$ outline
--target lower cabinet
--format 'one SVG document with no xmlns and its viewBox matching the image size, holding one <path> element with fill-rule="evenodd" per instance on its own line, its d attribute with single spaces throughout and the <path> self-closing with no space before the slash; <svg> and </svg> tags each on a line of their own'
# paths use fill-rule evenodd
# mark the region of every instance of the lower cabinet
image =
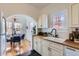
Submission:
<svg viewBox="0 0 79 59">
<path fill-rule="evenodd" d="M 34 40 L 34 48 L 37 52 L 43 56 L 63 56 L 64 54 L 64 46 L 60 44 L 49 41 L 44 39 L 38 38 L 35 37 Z"/>
<path fill-rule="evenodd" d="M 42 52 L 42 41 L 39 37 L 38 39 L 37 46 L 37 50 L 39 51 L 37 51 L 40 55 Z"/>
<path fill-rule="evenodd" d="M 33 43 L 34 48 L 33 49 L 39 53 L 40 55 L 42 51 L 41 52 L 42 48 L 42 43 L 40 42 L 42 42 L 40 38 L 36 38 L 35 36 L 34 41 L 34 45 Z"/>
<path fill-rule="evenodd" d="M 37 41 L 35 37 L 34 36 L 33 45 L 33 49 L 37 51 Z"/>
<path fill-rule="evenodd" d="M 48 56 L 49 54 L 49 53 L 48 50 L 49 52 L 48 48 L 49 42 L 45 40 L 42 40 L 42 55 L 44 56 Z"/>
<path fill-rule="evenodd" d="M 64 53 L 64 49 L 63 45 L 52 42 L 45 40 L 43 40 L 42 43 L 42 55 L 47 56 L 63 56 Z"/>
<path fill-rule="evenodd" d="M 43 56 L 79 56 L 79 50 L 77 50 L 77 49 L 66 46 L 62 45 L 63 44 L 56 43 L 52 41 L 47 41 L 49 40 L 45 39 L 39 37 L 35 37 L 34 40 L 34 50 L 35 50 L 40 54 Z"/>
<path fill-rule="evenodd" d="M 52 42 L 49 43 L 49 48 L 50 52 L 49 55 L 52 56 L 63 56 L 64 54 L 64 46 L 60 44 Z"/>
</svg>

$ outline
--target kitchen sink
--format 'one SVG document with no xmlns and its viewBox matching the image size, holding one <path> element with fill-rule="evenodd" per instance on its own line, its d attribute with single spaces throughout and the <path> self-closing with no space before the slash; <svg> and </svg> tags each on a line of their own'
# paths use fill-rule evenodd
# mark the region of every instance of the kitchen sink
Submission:
<svg viewBox="0 0 79 59">
<path fill-rule="evenodd" d="M 54 37 L 42 37 L 45 39 L 54 39 Z"/>
<path fill-rule="evenodd" d="M 58 38 L 52 37 L 42 37 L 45 39 L 57 42 L 62 43 L 67 39 Z"/>
</svg>

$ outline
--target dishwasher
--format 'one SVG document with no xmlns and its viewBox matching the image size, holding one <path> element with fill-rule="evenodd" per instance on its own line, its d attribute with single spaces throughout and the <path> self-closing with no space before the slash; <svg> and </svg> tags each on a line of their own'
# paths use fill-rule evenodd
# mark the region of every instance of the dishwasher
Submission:
<svg viewBox="0 0 79 59">
<path fill-rule="evenodd" d="M 77 49 L 66 46 L 65 45 L 64 52 L 64 56 L 79 56 L 79 50 Z"/>
</svg>

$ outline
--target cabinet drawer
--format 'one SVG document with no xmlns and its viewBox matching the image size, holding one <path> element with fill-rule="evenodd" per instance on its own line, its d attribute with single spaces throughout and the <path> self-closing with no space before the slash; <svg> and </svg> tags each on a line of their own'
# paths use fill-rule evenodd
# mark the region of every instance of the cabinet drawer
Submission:
<svg viewBox="0 0 79 59">
<path fill-rule="evenodd" d="M 61 53 L 56 52 L 55 51 L 54 56 L 63 56 L 63 54 Z"/>
<path fill-rule="evenodd" d="M 57 43 L 51 42 L 50 42 L 49 46 L 58 50 L 63 50 L 63 45 Z"/>
<path fill-rule="evenodd" d="M 63 54 L 64 53 L 64 49 L 61 50 L 53 47 L 49 47 L 51 48 L 51 51 L 56 52 L 60 53 L 58 54 Z"/>
<path fill-rule="evenodd" d="M 49 54 L 51 56 L 63 56 L 63 52 L 59 52 L 52 49 Z"/>
</svg>

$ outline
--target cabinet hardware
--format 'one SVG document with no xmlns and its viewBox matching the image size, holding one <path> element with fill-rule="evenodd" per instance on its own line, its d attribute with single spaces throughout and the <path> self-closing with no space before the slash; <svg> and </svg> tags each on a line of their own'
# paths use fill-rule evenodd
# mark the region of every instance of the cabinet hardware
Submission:
<svg viewBox="0 0 79 59">
<path fill-rule="evenodd" d="M 51 49 L 52 48 L 48 47 L 48 50 L 51 51 Z"/>
</svg>

